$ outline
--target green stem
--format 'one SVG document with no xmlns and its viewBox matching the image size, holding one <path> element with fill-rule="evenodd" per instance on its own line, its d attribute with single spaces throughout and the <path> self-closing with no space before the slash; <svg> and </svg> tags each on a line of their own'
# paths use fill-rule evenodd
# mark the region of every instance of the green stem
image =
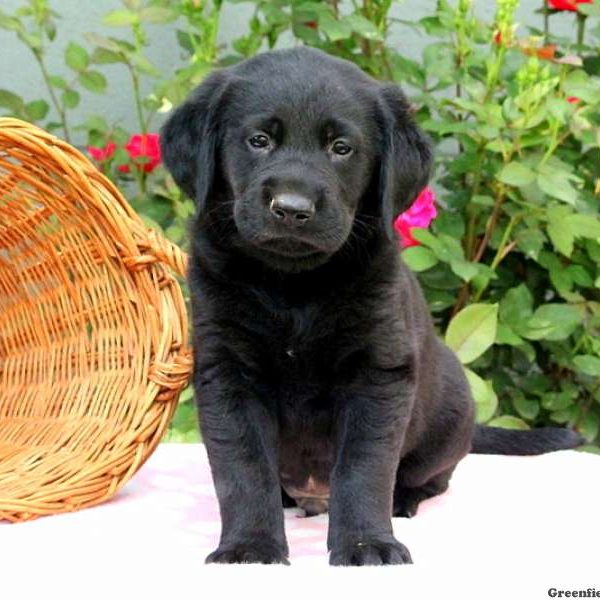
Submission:
<svg viewBox="0 0 600 600">
<path fill-rule="evenodd" d="M 489 102 L 493 96 L 504 59 L 506 53 L 506 49 L 504 45 L 496 46 L 497 55 L 490 71 L 488 71 L 487 84 L 487 88 L 485 96 L 483 100 L 483 104 Z"/>
<path fill-rule="evenodd" d="M 220 24 L 221 12 L 221 5 L 219 4 L 215 9 L 211 15 L 212 21 L 212 25 L 210 34 L 209 39 L 209 46 L 207 59 L 211 64 L 215 63 L 217 56 L 217 38 L 219 30 Z"/>
<path fill-rule="evenodd" d="M 496 253 L 491 265 L 492 270 L 496 270 L 503 258 L 504 251 L 506 247 L 511 234 L 514 227 L 520 220 L 522 216 L 516 215 L 510 218 L 510 220 L 504 232 Z"/>
<path fill-rule="evenodd" d="M 498 190 L 495 203 L 491 214 L 486 225 L 486 230 L 477 250 L 477 251 L 472 259 L 473 262 L 480 262 L 488 243 L 491 238 L 496 226 L 501 210 L 503 204 L 505 200 L 505 186 L 501 183 Z"/>
<path fill-rule="evenodd" d="M 543 27 L 544 35 L 543 40 L 545 46 L 548 43 L 549 33 L 549 19 L 550 13 L 548 9 L 546 0 L 542 0 L 542 4 L 543 22 Z"/>
<path fill-rule="evenodd" d="M 126 64 L 131 76 L 134 95 L 135 106 L 141 134 L 146 136 L 147 130 L 147 125 L 144 116 L 140 91 L 139 79 L 133 66 L 128 62 Z M 133 163 L 132 168 L 134 170 L 141 197 L 145 198 L 147 194 L 146 179 L 146 174 L 141 166 Z"/>
<path fill-rule="evenodd" d="M 39 53 L 32 49 L 33 54 L 40 68 L 44 81 L 49 93 L 50 98 L 54 107 L 58 114 L 64 134 L 65 140 L 70 143 L 70 133 L 68 125 L 66 111 L 59 101 L 52 86 L 47 68 L 42 57 Z"/>
<path fill-rule="evenodd" d="M 147 179 L 146 174 L 143 170 L 140 170 L 139 173 L 140 174 L 138 178 L 138 184 L 140 191 L 140 193 L 143 197 L 145 199 L 147 195 L 147 191 L 146 180 Z"/>
<path fill-rule="evenodd" d="M 477 221 L 477 215 L 476 211 L 470 202 L 467 209 L 469 216 L 469 222 L 468 220 L 465 248 L 465 256 L 470 260 L 474 254 L 475 232 L 475 228 Z M 473 175 L 473 182 L 471 188 L 471 198 L 479 194 L 482 176 L 484 153 L 484 149 L 485 145 L 480 143 L 477 148 L 476 153 L 477 157 L 477 161 Z"/>
<path fill-rule="evenodd" d="M 587 338 L 587 334 L 588 333 L 584 332 L 576 343 L 571 350 L 571 356 L 575 356 L 578 352 L 582 345 L 583 345 Z"/>
<path fill-rule="evenodd" d="M 560 128 L 560 123 L 557 119 L 553 119 L 551 126 L 551 135 L 549 143 L 546 151 L 539 164 L 539 166 L 543 166 L 552 155 L 559 144 L 558 139 L 558 135 Z"/>
<path fill-rule="evenodd" d="M 511 218 L 503 234 L 502 238 L 490 267 L 494 272 L 505 257 L 505 250 L 507 247 L 510 236 L 515 225 L 520 221 L 522 217 L 517 215 L 512 217 Z M 478 302 L 487 288 L 487 284 L 481 287 L 474 296 L 473 301 Z"/>
<path fill-rule="evenodd" d="M 585 30 L 585 25 L 587 17 L 581 13 L 577 13 L 577 44 L 580 49 L 584 42 Z"/>
<path fill-rule="evenodd" d="M 140 90 L 139 79 L 134 69 L 131 64 L 127 63 L 128 68 L 131 76 L 133 88 L 135 105 L 139 124 L 141 133 L 146 135 L 147 130 L 143 112 Z"/>
</svg>

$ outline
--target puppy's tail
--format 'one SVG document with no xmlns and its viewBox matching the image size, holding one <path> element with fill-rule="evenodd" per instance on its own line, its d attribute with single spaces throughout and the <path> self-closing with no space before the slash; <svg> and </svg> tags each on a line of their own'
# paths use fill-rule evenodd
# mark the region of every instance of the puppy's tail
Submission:
<svg viewBox="0 0 600 600">
<path fill-rule="evenodd" d="M 476 425 L 472 442 L 471 453 L 482 454 L 517 455 L 523 456 L 530 455 L 536 455 L 558 450 L 575 448 L 587 443 L 585 439 L 574 431 L 562 428 L 548 427 L 529 430 L 516 430 Z"/>
</svg>

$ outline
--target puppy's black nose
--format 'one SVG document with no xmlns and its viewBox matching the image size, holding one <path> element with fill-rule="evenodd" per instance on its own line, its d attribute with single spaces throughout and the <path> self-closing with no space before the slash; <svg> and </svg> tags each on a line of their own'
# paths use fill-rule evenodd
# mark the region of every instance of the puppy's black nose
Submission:
<svg viewBox="0 0 600 600">
<path fill-rule="evenodd" d="M 292 226 L 300 226 L 312 219 L 315 213 L 315 205 L 313 201 L 306 197 L 301 195 L 289 193 L 282 193 L 277 195 L 272 199 L 269 207 L 271 213 L 274 218 L 284 224 Z"/>
</svg>

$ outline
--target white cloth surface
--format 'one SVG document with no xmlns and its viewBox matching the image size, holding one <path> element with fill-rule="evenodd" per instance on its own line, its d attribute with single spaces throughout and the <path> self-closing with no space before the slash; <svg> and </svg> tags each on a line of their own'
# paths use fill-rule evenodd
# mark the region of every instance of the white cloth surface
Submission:
<svg viewBox="0 0 600 600">
<path fill-rule="evenodd" d="M 162 444 L 139 472 L 112 501 L 96 507 L 19 524 L 0 523 L 0 599 L 41 598 L 182 598 L 227 597 L 322 598 L 327 590 L 348 597 L 363 597 L 382 585 L 395 598 L 473 597 L 482 598 L 548 598 L 547 590 L 561 583 L 583 589 L 596 586 L 600 598 L 600 456 L 568 450 L 536 457 L 509 457 L 470 455 L 459 464 L 447 493 L 423 503 L 416 518 L 394 520 L 395 535 L 410 549 L 415 565 L 384 568 L 341 569 L 327 567 L 326 539 L 327 517 L 299 518 L 300 510 L 286 509 L 286 524 L 292 567 L 203 565 L 204 558 L 217 544 L 220 527 L 218 509 L 203 445 Z"/>
</svg>

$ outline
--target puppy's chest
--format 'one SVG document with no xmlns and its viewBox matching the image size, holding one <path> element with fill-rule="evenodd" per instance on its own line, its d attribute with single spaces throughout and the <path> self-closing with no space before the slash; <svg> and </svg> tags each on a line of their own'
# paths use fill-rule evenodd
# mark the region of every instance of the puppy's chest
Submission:
<svg viewBox="0 0 600 600">
<path fill-rule="evenodd" d="M 309 383 L 328 381 L 335 371 L 343 352 L 339 345 L 343 342 L 342 328 L 336 320 L 309 307 L 275 311 L 268 317 L 268 333 L 259 343 L 260 360 L 263 372 L 272 376 L 273 380 L 293 385 L 303 381 Z"/>
</svg>

